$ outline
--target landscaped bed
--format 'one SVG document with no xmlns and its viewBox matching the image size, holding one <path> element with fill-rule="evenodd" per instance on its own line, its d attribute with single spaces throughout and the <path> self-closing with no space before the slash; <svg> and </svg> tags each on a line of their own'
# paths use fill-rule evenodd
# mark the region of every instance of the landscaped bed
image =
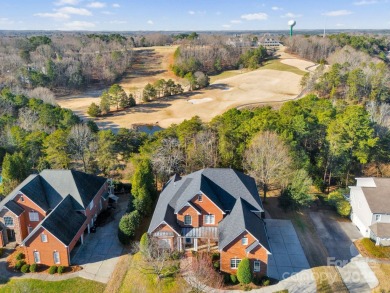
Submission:
<svg viewBox="0 0 390 293">
<path fill-rule="evenodd" d="M 355 245 L 359 251 L 364 257 L 377 258 L 383 259 L 390 258 L 390 247 L 378 246 L 376 246 L 374 242 L 370 239 L 368 238 L 365 238 L 355 241 Z"/>
</svg>

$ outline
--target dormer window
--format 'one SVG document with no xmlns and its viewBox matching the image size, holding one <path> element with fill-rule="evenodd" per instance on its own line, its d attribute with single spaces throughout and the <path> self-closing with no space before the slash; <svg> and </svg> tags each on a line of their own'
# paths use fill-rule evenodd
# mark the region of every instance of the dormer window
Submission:
<svg viewBox="0 0 390 293">
<path fill-rule="evenodd" d="M 381 221 L 381 215 L 380 214 L 376 214 L 375 216 L 375 220 L 376 222 Z"/>
<path fill-rule="evenodd" d="M 189 215 L 185 215 L 184 218 L 184 224 L 187 225 L 191 225 L 192 223 L 192 217 Z"/>
<path fill-rule="evenodd" d="M 201 202 L 202 202 L 202 194 L 198 194 L 198 201 Z"/>
<path fill-rule="evenodd" d="M 247 237 L 243 237 L 242 240 L 242 245 L 248 245 L 248 238 Z"/>
</svg>

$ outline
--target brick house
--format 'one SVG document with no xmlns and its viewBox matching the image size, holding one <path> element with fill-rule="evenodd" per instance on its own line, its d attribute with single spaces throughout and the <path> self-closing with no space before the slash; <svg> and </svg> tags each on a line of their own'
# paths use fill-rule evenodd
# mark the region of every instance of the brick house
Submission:
<svg viewBox="0 0 390 293">
<path fill-rule="evenodd" d="M 225 272 L 235 274 L 239 263 L 245 257 L 249 258 L 253 273 L 259 276 L 267 274 L 268 255 L 271 254 L 264 220 L 264 211 L 255 182 L 252 178 L 240 172 L 230 169 L 209 169 L 201 170 L 182 177 L 175 175 L 167 182 L 159 197 L 148 231 L 150 235 L 158 239 L 160 246 L 175 250 L 200 250 L 205 249 L 209 250 L 215 247 L 220 253 L 220 269 Z"/>
<path fill-rule="evenodd" d="M 67 266 L 71 265 L 70 254 L 77 243 L 83 243 L 85 233 L 89 233 L 99 213 L 107 207 L 109 194 L 107 180 L 104 178 L 72 170 L 44 170 L 39 174 L 31 175 L 26 179 L 0 203 L 0 245 L 3 246 L 10 242 L 14 242 L 24 247 L 27 263 L 39 263 L 47 265 L 60 265 Z"/>
</svg>

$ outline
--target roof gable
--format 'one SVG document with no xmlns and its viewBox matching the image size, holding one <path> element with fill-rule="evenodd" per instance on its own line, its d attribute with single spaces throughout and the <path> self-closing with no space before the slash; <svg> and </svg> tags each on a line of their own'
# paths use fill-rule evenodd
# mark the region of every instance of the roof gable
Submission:
<svg viewBox="0 0 390 293">
<path fill-rule="evenodd" d="M 372 213 L 390 213 L 390 178 L 367 178 L 376 184 L 371 187 L 361 187 L 361 189 Z M 359 178 L 361 182 L 361 180 L 366 178 Z"/>
</svg>

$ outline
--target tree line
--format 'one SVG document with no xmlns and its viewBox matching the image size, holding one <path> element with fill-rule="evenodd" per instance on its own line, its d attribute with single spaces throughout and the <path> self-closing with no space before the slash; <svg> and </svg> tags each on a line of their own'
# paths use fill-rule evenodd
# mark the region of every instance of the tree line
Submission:
<svg viewBox="0 0 390 293">
<path fill-rule="evenodd" d="M 109 83 L 120 77 L 131 64 L 132 56 L 132 43 L 124 37 L 117 34 L 111 35 L 87 35 L 55 34 L 51 36 L 13 37 L 8 36 L 0 38 L 0 84 L 13 88 L 18 87 L 26 88 L 47 87 L 54 90 L 76 89 L 85 87 L 95 82 Z"/>
</svg>

